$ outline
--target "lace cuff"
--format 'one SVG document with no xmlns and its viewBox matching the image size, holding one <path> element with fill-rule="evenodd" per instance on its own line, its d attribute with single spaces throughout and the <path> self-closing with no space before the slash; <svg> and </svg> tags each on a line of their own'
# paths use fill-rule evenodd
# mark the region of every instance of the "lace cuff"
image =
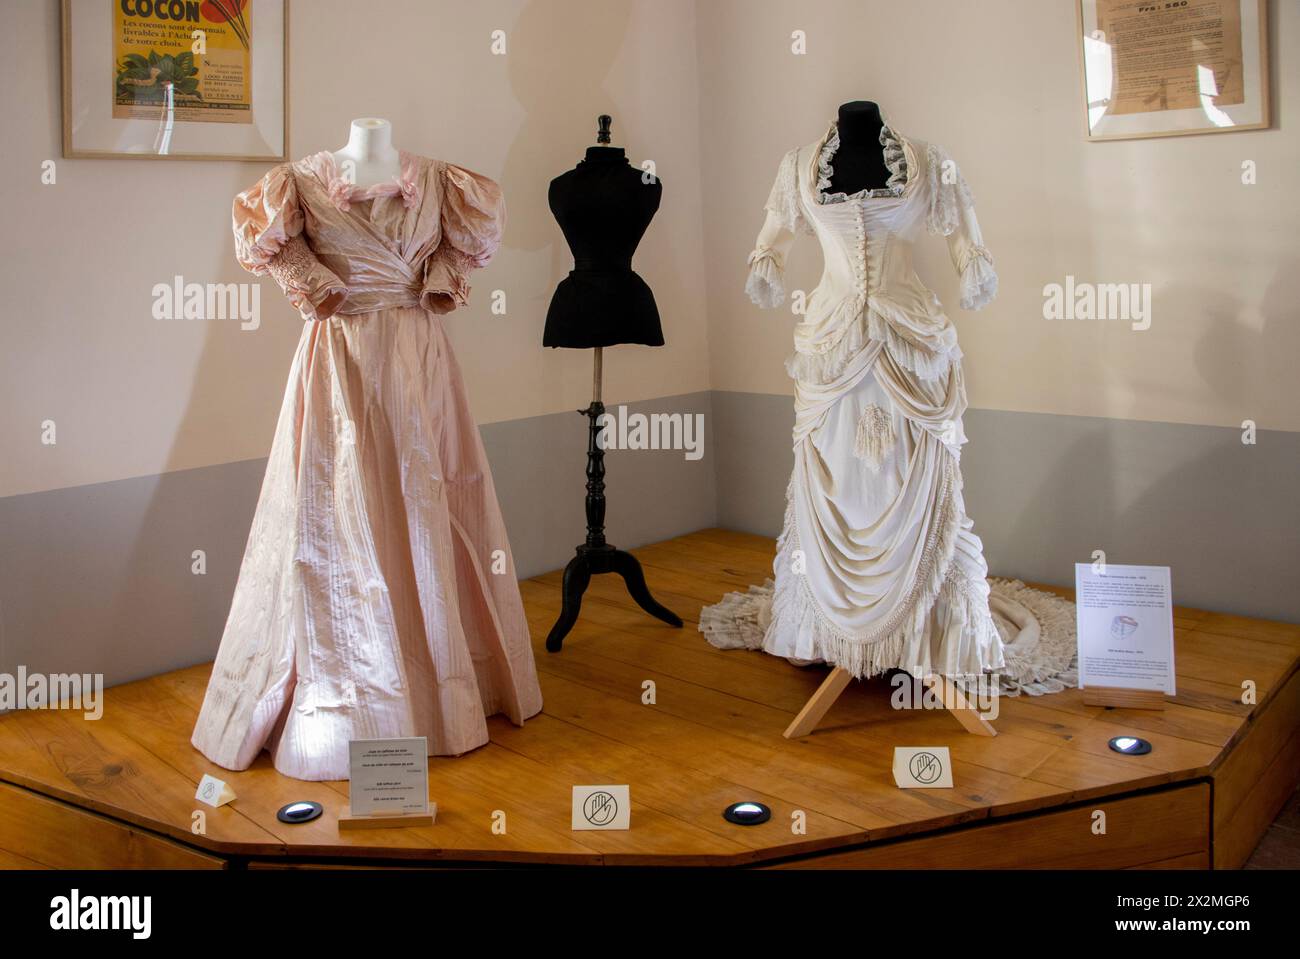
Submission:
<svg viewBox="0 0 1300 959">
<path fill-rule="evenodd" d="M 263 264 L 266 273 L 272 276 L 305 320 L 326 320 L 335 314 L 346 298 L 348 290 L 341 280 L 318 260 L 302 235 L 298 234 L 285 241 L 277 254 Z"/>
<path fill-rule="evenodd" d="M 785 301 L 785 291 L 783 281 L 783 269 L 774 252 L 760 248 L 751 253 L 748 260 L 750 269 L 745 287 L 745 291 L 753 303 L 763 308 L 777 308 Z"/>
<path fill-rule="evenodd" d="M 976 247 L 970 253 L 960 272 L 961 308 L 968 310 L 979 310 L 993 300 L 996 295 L 998 287 L 998 279 L 993 266 L 992 256 L 985 247 Z"/>
<path fill-rule="evenodd" d="M 445 243 L 435 251 L 426 264 L 425 279 L 420 299 L 421 305 L 430 312 L 437 314 L 447 314 L 468 303 L 470 288 L 467 280 L 468 274 L 475 266 L 474 258 Z"/>
</svg>

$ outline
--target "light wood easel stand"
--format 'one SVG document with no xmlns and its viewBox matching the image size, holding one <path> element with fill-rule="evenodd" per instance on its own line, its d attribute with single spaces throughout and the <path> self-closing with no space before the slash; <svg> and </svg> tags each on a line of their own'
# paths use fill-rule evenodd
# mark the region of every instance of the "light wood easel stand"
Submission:
<svg viewBox="0 0 1300 959">
<path fill-rule="evenodd" d="M 783 734 L 786 739 L 798 738 L 810 734 L 820 722 L 853 678 L 851 672 L 836 666 L 804 706 Z M 945 707 L 970 734 L 994 737 L 997 733 L 992 725 L 980 715 L 957 686 L 945 676 L 930 676 L 922 679 L 927 688 L 936 689 Z"/>
<path fill-rule="evenodd" d="M 1162 691 L 1106 687 L 1097 687 L 1089 686 L 1082 691 L 1083 702 L 1087 705 L 1153 710 L 1161 711 L 1166 708 L 1166 696 Z"/>
<path fill-rule="evenodd" d="M 433 826 L 437 811 L 437 804 L 431 802 L 427 813 L 390 813 L 353 816 L 349 805 L 340 813 L 337 824 L 340 831 L 381 828 L 395 828 L 425 826 Z"/>
</svg>

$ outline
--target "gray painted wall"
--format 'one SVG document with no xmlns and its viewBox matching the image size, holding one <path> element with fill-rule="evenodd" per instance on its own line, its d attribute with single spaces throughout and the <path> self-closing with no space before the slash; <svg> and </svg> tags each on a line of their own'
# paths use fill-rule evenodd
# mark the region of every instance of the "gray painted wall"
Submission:
<svg viewBox="0 0 1300 959">
<path fill-rule="evenodd" d="M 1243 445 L 1239 429 L 971 409 L 966 416 L 967 445 L 962 458 L 966 503 L 993 574 L 1072 587 L 1075 562 L 1089 562 L 1094 549 L 1104 549 L 1111 564 L 1169 565 L 1177 604 L 1294 622 L 1300 621 L 1300 489 L 1300 434 L 1261 430 L 1254 446 Z M 719 526 L 774 536 L 779 532 L 792 457 L 789 438 L 794 418 L 790 396 L 715 391 L 713 398 Z"/>
<path fill-rule="evenodd" d="M 1074 563 L 1103 548 L 1110 562 L 1171 565 L 1176 600 L 1183 605 L 1300 622 L 1297 564 L 1300 559 L 1299 434 L 1262 431 L 1255 446 L 1243 446 L 1234 429 L 978 410 L 969 411 L 963 464 L 967 503 L 994 574 L 1071 585 Z M 109 685 L 208 660 L 218 646 L 266 462 L 250 461 L 0 499 L 0 671 L 103 673 Z M 608 539 L 629 548 L 714 525 L 776 536 L 791 462 L 792 400 L 787 396 L 707 391 L 627 405 L 632 413 L 703 413 L 706 421 L 704 458 L 689 462 L 680 451 L 612 451 L 607 454 Z M 486 425 L 482 431 L 521 577 L 562 567 L 584 535 L 586 421 L 575 412 Z M 193 550 L 206 551 L 207 575 L 191 573 Z"/>
<path fill-rule="evenodd" d="M 219 644 L 266 464 L 260 459 L 0 499 L 0 672 L 14 673 L 20 663 L 33 673 L 102 673 L 108 686 L 212 659 Z M 481 428 L 520 576 L 527 577 L 563 566 L 586 536 L 584 511 L 587 420 L 574 412 L 492 424 Z M 705 414 L 704 458 L 689 462 L 680 450 L 612 450 L 607 453 L 607 538 L 618 546 L 633 547 L 717 524 L 709 392 L 628 404 L 628 412 Z M 206 551 L 206 575 L 193 575 L 191 554 L 198 548 Z M 618 397 L 606 396 L 613 409 Z"/>
</svg>

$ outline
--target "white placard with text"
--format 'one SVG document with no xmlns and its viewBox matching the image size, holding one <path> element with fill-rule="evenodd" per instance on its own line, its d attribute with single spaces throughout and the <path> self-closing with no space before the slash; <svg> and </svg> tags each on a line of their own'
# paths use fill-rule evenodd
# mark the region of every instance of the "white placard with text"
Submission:
<svg viewBox="0 0 1300 959">
<path fill-rule="evenodd" d="M 423 737 L 350 741 L 350 781 L 349 790 L 351 816 L 426 814 L 429 810 L 428 787 L 427 739 Z"/>
<path fill-rule="evenodd" d="M 1104 687 L 1161 691 L 1168 695 L 1175 695 L 1174 646 L 1170 568 L 1159 566 L 1129 566 L 1109 564 L 1076 564 L 1076 596 L 1079 687 Z"/>
</svg>

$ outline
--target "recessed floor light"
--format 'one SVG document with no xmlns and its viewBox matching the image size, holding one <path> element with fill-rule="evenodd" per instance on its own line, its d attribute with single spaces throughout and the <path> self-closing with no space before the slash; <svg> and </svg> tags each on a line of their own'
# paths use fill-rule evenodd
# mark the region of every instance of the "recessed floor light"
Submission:
<svg viewBox="0 0 1300 959">
<path fill-rule="evenodd" d="M 312 821 L 320 817 L 323 812 L 323 807 L 318 803 L 310 801 L 300 801 L 287 804 L 279 809 L 277 813 L 277 819 L 281 822 L 292 824 L 299 824 Z"/>
<path fill-rule="evenodd" d="M 771 809 L 762 803 L 752 801 L 736 802 L 727 807 L 723 814 L 724 818 L 729 822 L 740 825 L 757 825 L 768 821 L 771 817 Z"/>
<path fill-rule="evenodd" d="M 1128 755 L 1144 755 L 1152 752 L 1152 745 L 1147 740 L 1130 736 L 1119 736 L 1111 739 L 1108 745 L 1114 751 Z"/>
</svg>

